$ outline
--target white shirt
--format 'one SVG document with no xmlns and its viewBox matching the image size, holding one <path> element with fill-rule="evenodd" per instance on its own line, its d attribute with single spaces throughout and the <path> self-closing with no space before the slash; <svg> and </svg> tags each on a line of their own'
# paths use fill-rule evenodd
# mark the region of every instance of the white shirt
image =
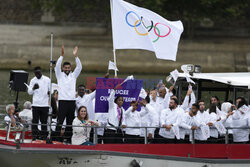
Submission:
<svg viewBox="0 0 250 167">
<path fill-rule="evenodd" d="M 114 102 L 115 98 L 115 90 L 111 90 L 111 91 L 110 95 L 108 99 L 109 105 L 108 114 L 109 112 L 108 121 L 108 126 L 114 125 L 112 126 L 118 127 L 119 125 L 119 121 L 120 121 L 118 117 L 117 106 L 118 105 Z M 123 114 L 121 114 L 123 118 L 121 122 L 121 126 L 122 125 L 122 121 L 124 121 L 124 111 L 123 107 L 119 108 L 121 109 L 121 113 Z M 116 128 L 110 127 L 107 128 L 109 129 L 116 130 Z"/>
<path fill-rule="evenodd" d="M 157 127 L 159 126 L 159 122 L 158 113 L 155 109 L 151 104 L 147 104 L 146 107 L 142 107 L 140 112 L 145 112 L 146 109 L 147 111 L 148 109 L 147 114 L 145 114 L 141 115 L 141 127 Z M 147 133 L 147 137 L 150 132 L 154 138 L 154 134 L 155 128 L 148 128 L 147 131 L 148 135 Z M 141 128 L 140 131 L 140 135 L 141 137 L 145 137 L 145 128 Z"/>
<path fill-rule="evenodd" d="M 22 110 L 19 114 L 19 115 L 22 119 L 26 121 L 27 124 L 29 124 L 28 127 L 29 125 L 29 130 L 31 130 L 31 126 L 33 117 L 32 114 L 32 110 L 30 109 L 26 109 Z"/>
<path fill-rule="evenodd" d="M 124 120 L 123 125 L 126 125 L 128 127 L 140 127 L 141 125 L 141 117 L 147 114 L 148 113 L 148 109 L 139 111 L 136 111 L 132 112 L 132 106 L 128 108 L 124 113 L 124 117 L 125 121 Z M 134 135 L 140 135 L 140 128 L 126 128 L 125 132 L 127 133 L 125 134 Z"/>
<path fill-rule="evenodd" d="M 170 97 L 173 95 L 171 91 L 170 93 L 167 88 L 165 88 L 166 90 L 166 94 L 164 98 L 158 96 L 156 99 L 157 107 L 156 111 L 158 112 L 158 122 L 160 123 L 160 118 L 162 110 L 169 108 Z M 160 126 L 160 124 L 158 125 Z"/>
<path fill-rule="evenodd" d="M 165 125 L 169 126 L 170 125 L 176 125 L 177 123 L 177 119 L 180 113 L 183 113 L 182 109 L 178 107 L 177 108 L 172 110 L 169 108 L 162 110 L 160 120 L 161 127 L 165 124 Z M 175 138 L 175 135 L 172 129 L 172 127 L 169 131 L 165 129 L 165 128 L 160 128 L 159 135 L 166 138 L 173 139 Z"/>
<path fill-rule="evenodd" d="M 218 114 L 217 116 L 217 114 L 213 112 L 209 114 L 208 123 L 213 123 L 213 124 L 220 118 Z M 215 127 L 214 124 L 211 129 L 210 127 L 210 136 L 216 138 L 218 138 L 218 131 Z"/>
<path fill-rule="evenodd" d="M 43 75 L 42 76 L 39 80 L 37 77 L 33 77 L 35 78 L 31 79 L 30 84 L 28 88 L 28 93 L 29 95 L 33 95 L 33 102 L 32 106 L 39 107 L 48 107 L 49 105 L 49 97 L 48 92 L 50 89 L 50 79 L 47 77 Z M 39 86 L 39 88 L 34 90 L 33 91 L 33 86 L 36 84 L 40 85 Z"/>
<path fill-rule="evenodd" d="M 73 145 L 80 145 L 89 140 L 90 133 L 91 129 L 91 127 L 88 127 L 83 124 L 78 118 L 77 116 L 73 121 L 72 125 L 75 126 L 79 126 L 77 127 L 73 127 L 72 144 Z"/>
<path fill-rule="evenodd" d="M 196 116 L 192 116 L 192 118 L 189 113 L 190 112 L 186 112 L 186 114 L 185 112 L 179 121 L 178 119 L 178 123 L 180 127 L 185 129 L 188 130 L 190 139 L 191 142 L 192 137 L 192 133 L 191 129 L 193 125 L 194 126 L 200 127 L 201 125 Z M 195 130 L 195 134 L 194 138 L 199 140 L 200 138 L 200 136 L 198 136 L 203 134 L 197 133 Z M 181 132 L 180 130 L 180 136 L 182 136 L 181 138 L 183 138 L 183 134 L 185 132 Z"/>
<path fill-rule="evenodd" d="M 191 96 L 185 96 L 184 100 L 181 106 L 184 111 L 188 111 L 188 113 L 191 109 L 193 103 L 194 104 L 196 100 L 194 93 L 193 91 L 190 95 Z M 190 98 L 190 102 L 189 104 L 189 100 Z"/>
<path fill-rule="evenodd" d="M 95 90 L 94 92 L 91 92 L 93 93 L 83 95 L 83 97 L 78 96 L 76 99 L 76 110 L 78 110 L 81 106 L 85 106 L 87 109 L 88 115 L 90 120 L 95 120 L 95 112 L 93 106 L 93 99 L 95 98 L 96 92 Z"/>
<path fill-rule="evenodd" d="M 166 88 L 166 93 L 164 98 L 163 98 L 159 96 L 156 98 L 156 103 L 157 101 L 159 109 L 161 112 L 164 108 L 165 109 L 169 107 L 170 97 L 173 95 L 171 91 L 170 93 L 166 87 L 165 90 Z"/>
<path fill-rule="evenodd" d="M 55 72 L 57 80 L 58 86 L 58 100 L 75 100 L 76 90 L 76 81 L 82 69 L 82 66 L 79 58 L 77 56 L 75 59 L 76 63 L 76 67 L 73 73 L 71 72 L 67 75 L 63 72 L 61 70 L 61 65 L 63 60 L 63 56 L 60 56 L 56 64 L 55 68 Z"/>
<path fill-rule="evenodd" d="M 209 113 L 206 111 L 200 112 L 202 111 L 198 111 L 196 117 L 200 124 L 204 126 L 206 126 L 208 122 L 209 117 Z M 195 132 L 195 134 L 194 132 L 195 138 L 196 140 L 200 140 L 203 141 L 208 139 L 202 134 L 202 132 L 200 128 L 198 128 Z"/>
<path fill-rule="evenodd" d="M 244 107 L 243 106 L 237 110 L 234 111 L 234 114 L 229 117 L 228 120 L 230 120 L 231 124 L 231 127 L 237 127 L 239 128 L 244 127 L 248 127 L 250 122 L 248 113 L 241 113 L 240 109 Z M 233 129 L 233 141 L 236 142 L 245 142 L 249 141 L 249 129 Z"/>
</svg>

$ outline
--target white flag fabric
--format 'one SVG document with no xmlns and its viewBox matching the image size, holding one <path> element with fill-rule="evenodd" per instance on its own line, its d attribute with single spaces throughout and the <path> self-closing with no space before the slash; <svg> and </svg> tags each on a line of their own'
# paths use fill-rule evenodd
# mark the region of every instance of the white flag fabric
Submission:
<svg viewBox="0 0 250 167">
<path fill-rule="evenodd" d="M 179 126 L 173 125 L 175 126 L 171 126 L 173 127 L 171 128 L 173 132 L 178 140 L 180 139 L 180 135 Z"/>
<path fill-rule="evenodd" d="M 188 83 L 191 83 L 195 84 L 195 82 L 191 79 L 189 74 L 185 73 L 185 76 Z"/>
<path fill-rule="evenodd" d="M 218 121 L 214 123 L 214 125 L 217 129 L 220 134 L 226 134 L 226 130 L 224 126 L 221 121 Z"/>
<path fill-rule="evenodd" d="M 134 80 L 134 78 L 132 74 L 131 76 L 127 76 L 127 78 L 122 82 L 124 83 L 128 81 L 129 80 Z"/>
<path fill-rule="evenodd" d="M 170 72 L 170 75 L 173 77 L 174 81 L 178 81 L 177 80 L 179 76 L 179 73 L 177 69 L 173 70 L 175 71 Z"/>
<path fill-rule="evenodd" d="M 204 139 L 205 137 L 206 139 L 210 137 L 210 131 L 209 126 L 205 125 L 204 125 L 200 127 L 201 129 L 201 131 Z"/>
<path fill-rule="evenodd" d="M 147 9 L 139 7 L 129 3 L 122 0 L 111 0 L 112 4 L 111 14 L 112 14 L 113 45 L 114 49 L 142 49 L 151 51 L 155 52 L 157 58 L 160 59 L 171 60 L 175 61 L 180 37 L 183 31 L 183 25 L 181 21 L 169 21 L 157 14 Z"/>
<path fill-rule="evenodd" d="M 109 64 L 108 69 L 111 70 L 119 71 L 115 63 L 111 61 L 109 61 Z"/>
</svg>

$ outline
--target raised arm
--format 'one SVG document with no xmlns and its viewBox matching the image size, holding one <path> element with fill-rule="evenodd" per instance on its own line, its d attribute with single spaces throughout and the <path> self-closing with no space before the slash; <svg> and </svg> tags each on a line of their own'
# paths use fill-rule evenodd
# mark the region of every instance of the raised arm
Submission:
<svg viewBox="0 0 250 167">
<path fill-rule="evenodd" d="M 188 89 L 187 93 L 181 106 L 181 107 L 185 112 L 186 110 L 187 109 L 189 105 L 189 101 L 192 91 L 192 89 Z"/>
<path fill-rule="evenodd" d="M 109 109 L 110 108 L 114 107 L 115 103 L 114 101 L 115 99 L 115 91 L 116 90 L 112 89 L 108 98 L 109 105 Z"/>
<path fill-rule="evenodd" d="M 131 112 L 132 112 L 133 107 L 131 105 L 124 113 L 125 118 L 126 117 L 129 117 Z"/>
<path fill-rule="evenodd" d="M 94 91 L 88 95 L 91 101 L 92 100 L 95 98 L 96 94 L 96 90 Z"/>
<path fill-rule="evenodd" d="M 146 109 L 139 112 L 139 113 L 141 117 L 142 117 L 149 113 L 152 108 L 150 108 L 149 104 L 144 104 L 146 103 L 142 104 L 143 103 L 142 101 L 141 106 L 145 108 Z"/>
<path fill-rule="evenodd" d="M 75 77 L 76 79 L 78 77 L 82 69 L 82 65 L 80 60 L 77 55 L 78 49 L 78 47 L 76 46 L 73 51 L 73 55 L 75 56 L 76 66 L 75 70 L 74 70 L 73 74 Z"/>
<path fill-rule="evenodd" d="M 57 79 L 60 75 L 61 73 L 61 65 L 63 60 L 64 52 L 64 46 L 62 45 L 61 51 L 61 55 L 57 61 L 56 64 L 55 69 L 55 73 Z"/>
<path fill-rule="evenodd" d="M 167 92 L 164 98 L 164 109 L 167 108 L 169 108 L 170 97 L 173 95 L 172 91 L 174 87 L 175 86 L 171 86 L 168 90 L 166 87 L 166 92 Z"/>
</svg>

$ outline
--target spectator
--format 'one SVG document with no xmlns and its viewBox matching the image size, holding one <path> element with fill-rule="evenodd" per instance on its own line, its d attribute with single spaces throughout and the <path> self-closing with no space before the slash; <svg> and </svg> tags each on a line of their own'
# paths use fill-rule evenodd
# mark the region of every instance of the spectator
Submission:
<svg viewBox="0 0 250 167">
<path fill-rule="evenodd" d="M 18 127 L 23 127 L 22 123 L 25 123 L 24 119 L 23 121 L 21 117 L 19 117 L 19 113 L 17 111 L 15 114 L 15 106 L 13 104 L 9 104 L 6 106 L 6 110 L 7 114 L 4 118 L 4 122 L 5 121 L 7 125 L 11 124 L 11 127 L 15 127 L 17 129 L 21 129 Z"/>
<path fill-rule="evenodd" d="M 32 118 L 32 108 L 31 104 L 32 105 L 30 101 L 26 101 L 23 106 L 23 110 L 19 113 L 19 115 L 28 125 L 26 126 L 30 127 L 27 129 L 31 130 Z"/>
<path fill-rule="evenodd" d="M 94 126 L 94 125 L 98 126 L 98 123 L 91 120 L 89 120 L 88 115 L 87 108 L 84 106 L 82 106 L 78 109 L 77 116 L 73 121 L 73 129 L 72 144 L 75 145 L 93 145 L 93 143 L 89 142 L 90 133 L 91 127 L 87 127 L 90 126 Z"/>
</svg>

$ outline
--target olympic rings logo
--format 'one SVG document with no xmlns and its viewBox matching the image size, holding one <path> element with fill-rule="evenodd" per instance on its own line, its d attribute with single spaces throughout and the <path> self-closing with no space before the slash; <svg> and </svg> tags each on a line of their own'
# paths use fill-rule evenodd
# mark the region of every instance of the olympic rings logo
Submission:
<svg viewBox="0 0 250 167">
<path fill-rule="evenodd" d="M 151 25 L 145 25 L 145 22 L 143 20 L 143 16 L 139 17 L 139 15 L 133 11 L 129 11 L 126 15 L 125 18 L 126 22 L 128 25 L 129 26 L 134 28 L 136 33 L 141 36 L 145 36 L 149 35 L 149 33 L 153 30 L 155 34 L 158 37 L 152 42 L 156 42 L 161 38 L 167 37 L 171 32 L 171 28 L 168 25 L 161 23 L 158 22 L 154 25 L 153 21 L 151 19 Z M 129 23 L 128 18 L 128 17 L 130 14 L 134 14 L 137 18 L 137 19 L 134 24 Z M 160 33 L 160 29 L 156 26 L 159 25 L 161 25 L 166 27 L 168 29 L 167 33 L 163 35 Z M 139 32 L 137 27 L 139 27 L 141 25 L 147 29 L 147 32 L 145 33 L 141 33 Z"/>
</svg>

